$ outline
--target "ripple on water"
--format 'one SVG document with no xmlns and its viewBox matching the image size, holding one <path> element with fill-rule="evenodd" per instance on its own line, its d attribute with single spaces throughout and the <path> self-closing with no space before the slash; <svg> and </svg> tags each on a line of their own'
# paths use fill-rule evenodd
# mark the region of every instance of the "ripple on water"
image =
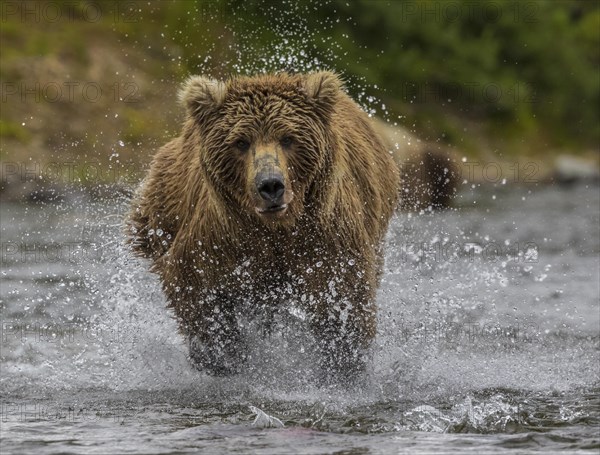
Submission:
<svg viewBox="0 0 600 455">
<path fill-rule="evenodd" d="M 22 241 L 23 224 L 35 224 L 37 217 L 54 221 L 37 234 L 39 242 L 79 235 L 82 222 L 99 228 L 105 246 L 100 256 L 81 255 L 74 260 L 50 260 L 15 257 L 3 263 L 2 310 L 2 375 L 0 385 L 3 410 L 3 447 L 16 452 L 50 453 L 73 450 L 103 453 L 128 450 L 133 453 L 205 450 L 233 453 L 253 447 L 257 452 L 318 453 L 329 450 L 418 451 L 472 451 L 590 449 L 599 447 L 598 288 L 593 279 L 598 273 L 597 216 L 559 189 L 542 190 L 529 196 L 526 208 L 511 204 L 514 193 L 500 194 L 485 216 L 476 211 L 395 218 L 390 231 L 386 269 L 379 298 L 379 331 L 367 384 L 351 391 L 317 387 L 313 377 L 310 339 L 305 336 L 301 319 L 292 311 L 281 330 L 266 338 L 258 328 L 255 332 L 252 368 L 240 377 L 221 379 L 207 377 L 189 367 L 186 349 L 167 310 L 157 280 L 125 251 L 112 215 L 120 207 L 99 205 L 78 210 L 79 228 L 70 220 L 76 209 L 60 211 L 70 217 L 48 216 L 53 207 L 2 206 L 3 218 L 23 221 L 2 225 L 3 238 Z M 465 244 L 521 245 L 536 239 L 537 261 L 527 262 L 517 249 L 486 255 L 464 251 Z M 577 242 L 571 242 L 562 219 L 549 224 L 548 199 L 584 221 Z M 286 427 L 263 429 L 253 426 L 258 410 L 281 421 Z M 595 189 L 579 188 L 580 200 L 598 200 Z M 518 219 L 520 230 L 502 228 Z M 105 215 L 107 226 L 98 226 L 98 214 Z"/>
</svg>

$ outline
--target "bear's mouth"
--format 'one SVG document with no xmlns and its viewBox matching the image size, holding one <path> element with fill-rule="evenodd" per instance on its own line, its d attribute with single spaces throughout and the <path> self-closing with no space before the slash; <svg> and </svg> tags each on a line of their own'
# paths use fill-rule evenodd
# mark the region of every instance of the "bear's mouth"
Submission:
<svg viewBox="0 0 600 455">
<path fill-rule="evenodd" d="M 273 205 L 265 208 L 261 208 L 257 207 L 256 208 L 257 213 L 261 215 L 266 215 L 285 212 L 284 211 L 287 209 L 288 205 L 286 204 L 283 204 L 279 205 Z"/>
</svg>

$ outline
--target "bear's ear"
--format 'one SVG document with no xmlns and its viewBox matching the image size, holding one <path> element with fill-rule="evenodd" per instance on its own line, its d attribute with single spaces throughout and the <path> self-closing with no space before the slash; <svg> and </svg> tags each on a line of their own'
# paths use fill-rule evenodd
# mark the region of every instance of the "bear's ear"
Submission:
<svg viewBox="0 0 600 455">
<path fill-rule="evenodd" d="M 326 71 L 307 74 L 304 83 L 304 90 L 309 97 L 315 99 L 319 104 L 323 105 L 332 106 L 335 102 L 340 92 L 343 88 L 343 83 L 339 76 L 332 72 Z"/>
<path fill-rule="evenodd" d="M 225 98 L 227 91 L 226 84 L 223 82 L 207 78 L 203 76 L 192 76 L 184 83 L 179 93 L 179 100 L 185 107 L 189 115 L 195 117 L 200 118 L 205 113 L 221 106 Z"/>
</svg>

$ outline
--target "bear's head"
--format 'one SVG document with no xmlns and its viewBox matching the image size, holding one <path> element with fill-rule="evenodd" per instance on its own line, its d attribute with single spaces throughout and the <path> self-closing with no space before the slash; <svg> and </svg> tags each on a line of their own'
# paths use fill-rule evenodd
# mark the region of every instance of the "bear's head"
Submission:
<svg viewBox="0 0 600 455">
<path fill-rule="evenodd" d="M 244 210 L 264 221 L 268 226 L 291 225 L 311 206 L 316 206 L 332 168 L 334 150 L 330 124 L 332 113 L 343 90 L 340 78 L 332 72 L 318 72 L 304 75 L 284 73 L 246 77 L 234 77 L 225 81 L 218 81 L 199 76 L 189 78 L 180 93 L 180 98 L 186 108 L 188 117 L 188 137 L 184 137 L 200 156 L 201 169 L 208 183 L 232 210 Z"/>
</svg>

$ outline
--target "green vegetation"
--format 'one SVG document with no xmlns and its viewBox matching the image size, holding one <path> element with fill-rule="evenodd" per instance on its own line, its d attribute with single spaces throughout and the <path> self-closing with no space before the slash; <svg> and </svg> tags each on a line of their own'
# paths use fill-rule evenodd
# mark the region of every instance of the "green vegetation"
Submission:
<svg viewBox="0 0 600 455">
<path fill-rule="evenodd" d="M 26 143 L 30 140 L 30 136 L 28 130 L 24 127 L 14 122 L 7 122 L 3 120 L 0 120 L 0 137 L 5 138 L 9 138 L 18 140 Z"/>
<path fill-rule="evenodd" d="M 580 1 L 544 1 L 494 0 L 447 2 L 437 0 L 409 1 L 349 1 L 337 0 L 312 9 L 313 1 L 302 1 L 296 9 L 311 13 L 303 15 L 290 14 L 288 4 L 272 2 L 252 2 L 250 8 L 240 1 L 225 9 L 227 18 L 237 10 L 245 8 L 247 12 L 234 26 L 240 28 L 238 36 L 257 36 L 246 48 L 267 49 L 280 30 L 288 30 L 286 38 L 296 39 L 297 49 L 306 49 L 309 59 L 316 57 L 327 66 L 342 70 L 350 81 L 360 80 L 364 86 L 382 88 L 376 94 L 392 112 L 406 116 L 406 123 L 433 139 L 444 135 L 450 141 L 460 140 L 457 133 L 465 121 L 479 124 L 483 135 L 495 137 L 510 136 L 544 141 L 548 145 L 574 147 L 597 146 L 600 136 L 600 85 L 598 67 L 600 60 L 600 8 L 598 2 Z M 298 28 L 315 31 L 311 41 L 306 43 L 302 32 L 292 32 Z M 275 27 L 268 26 L 273 17 L 282 18 L 282 22 Z M 352 85 L 356 94 L 362 89 Z M 252 34 L 257 29 L 265 32 Z M 269 14 L 260 14 L 268 8 Z"/>
<path fill-rule="evenodd" d="M 600 139 L 600 7 L 598 1 L 486 0 L 477 1 L 409 0 L 306 0 L 290 1 L 203 0 L 94 2 L 68 0 L 48 2 L 10 2 L 18 11 L 3 8 L 0 75 L 3 85 L 1 134 L 3 159 L 26 156 L 54 158 L 63 155 L 107 159 L 120 139 L 128 145 L 118 150 L 121 158 L 144 164 L 157 146 L 176 133 L 182 115 L 176 101 L 177 85 L 191 72 L 215 76 L 262 71 L 332 69 L 342 73 L 352 94 L 370 111 L 407 127 L 423 138 L 454 144 L 468 155 L 496 153 L 506 157 L 526 155 L 540 158 L 559 150 L 597 152 Z M 62 88 L 67 81 L 98 82 L 104 90 L 99 102 L 88 102 L 78 90 L 73 101 L 63 96 L 55 103 L 28 93 L 25 100 L 4 90 L 40 85 L 40 92 L 54 82 Z M 132 83 L 136 89 L 135 97 L 124 98 Z M 48 12 L 59 10 L 59 18 L 50 22 Z M 23 4 L 35 13 L 21 15 Z M 119 85 L 119 96 L 115 96 L 115 84 Z"/>
</svg>

